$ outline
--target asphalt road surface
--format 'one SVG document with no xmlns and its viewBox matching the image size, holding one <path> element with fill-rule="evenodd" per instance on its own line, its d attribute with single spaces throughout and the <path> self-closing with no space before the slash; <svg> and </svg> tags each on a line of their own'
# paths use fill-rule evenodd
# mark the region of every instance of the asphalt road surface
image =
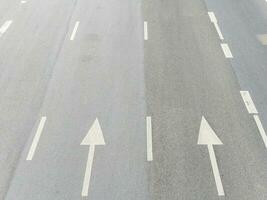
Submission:
<svg viewBox="0 0 267 200">
<path fill-rule="evenodd" d="M 125 0 L 47 0 L 0 0 L 0 196 L 2 200 L 72 200 L 77 199 L 104 200 L 266 200 L 267 194 L 267 121 L 267 2 L 263 0 Z"/>
</svg>

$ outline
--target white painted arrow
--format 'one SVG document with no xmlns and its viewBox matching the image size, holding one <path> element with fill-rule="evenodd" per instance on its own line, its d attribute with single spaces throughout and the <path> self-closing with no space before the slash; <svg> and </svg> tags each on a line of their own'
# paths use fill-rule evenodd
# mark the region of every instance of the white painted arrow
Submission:
<svg viewBox="0 0 267 200">
<path fill-rule="evenodd" d="M 89 150 L 88 157 L 85 174 L 84 177 L 82 192 L 82 196 L 88 196 L 88 192 L 90 183 L 91 174 L 93 161 L 95 149 L 95 145 L 105 145 L 103 134 L 98 120 L 97 117 L 93 124 L 89 130 L 87 135 L 85 137 L 81 143 L 81 145 L 86 145 L 90 146 Z"/>
<path fill-rule="evenodd" d="M 214 131 L 210 126 L 206 119 L 205 119 L 203 115 L 202 118 L 200 126 L 198 141 L 198 145 L 207 145 L 211 163 L 214 176 L 217 189 L 219 197 L 220 196 L 225 196 L 224 191 L 220 175 L 216 158 L 215 153 L 213 147 L 213 145 L 221 145 L 223 144 L 219 138 L 217 136 Z"/>
</svg>

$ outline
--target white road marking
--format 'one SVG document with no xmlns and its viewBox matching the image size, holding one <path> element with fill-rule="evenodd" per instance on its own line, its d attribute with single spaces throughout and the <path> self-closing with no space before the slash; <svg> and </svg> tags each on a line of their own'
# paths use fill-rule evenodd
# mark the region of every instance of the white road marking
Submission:
<svg viewBox="0 0 267 200">
<path fill-rule="evenodd" d="M 240 91 L 240 93 L 244 102 L 248 112 L 251 114 L 258 114 L 258 112 L 251 97 L 249 92 L 247 91 Z"/>
<path fill-rule="evenodd" d="M 252 115 L 254 116 L 254 120 L 255 120 L 257 126 L 262 138 L 266 148 L 267 148 L 267 138 L 266 133 L 260 120 L 258 115 Z"/>
<path fill-rule="evenodd" d="M 92 167 L 94 155 L 95 149 L 95 145 L 90 145 L 89 150 L 87 162 L 86 167 L 84 178 L 82 192 L 82 196 L 88 196 L 89 188 L 91 176 Z"/>
<path fill-rule="evenodd" d="M 147 134 L 147 161 L 153 161 L 153 155 L 152 140 L 152 127 L 151 116 L 147 116 L 149 117 L 146 117 Z"/>
<path fill-rule="evenodd" d="M 214 12 L 208 12 L 208 14 L 212 23 L 217 23 L 217 20 L 215 15 Z"/>
<path fill-rule="evenodd" d="M 144 40 L 148 40 L 148 26 L 147 21 L 144 21 Z"/>
<path fill-rule="evenodd" d="M 199 131 L 198 144 L 199 145 L 206 145 L 210 144 L 215 145 L 221 145 L 223 144 L 216 134 L 213 129 L 212 129 L 207 121 L 203 115 L 202 117 Z"/>
<path fill-rule="evenodd" d="M 0 28 L 0 37 L 4 34 L 12 23 L 14 21 L 11 20 L 9 20 L 5 22 Z"/>
<path fill-rule="evenodd" d="M 214 25 L 218 34 L 220 39 L 223 40 L 224 40 L 224 38 L 221 31 L 219 26 L 218 23 L 214 23 Z"/>
<path fill-rule="evenodd" d="M 223 51 L 226 58 L 233 58 L 233 56 L 229 47 L 228 44 L 224 43 L 222 43 L 221 46 Z"/>
<path fill-rule="evenodd" d="M 211 145 L 207 145 L 208 147 L 209 154 L 211 163 L 214 176 L 217 189 L 218 195 L 219 196 L 225 196 L 225 195 L 221 179 L 219 171 L 217 162 L 215 154 L 213 147 L 213 145 L 209 144 Z"/>
<path fill-rule="evenodd" d="M 267 45 L 267 34 L 257 34 L 256 36 L 260 43 L 265 46 Z"/>
<path fill-rule="evenodd" d="M 218 34 L 220 39 L 223 40 L 224 40 L 224 38 L 219 26 L 215 15 L 213 12 L 208 12 L 208 14 L 212 23 L 213 23 Z"/>
<path fill-rule="evenodd" d="M 223 196 L 225 195 L 221 179 L 220 175 L 216 158 L 215 153 L 213 147 L 213 145 L 224 145 L 215 133 L 213 129 L 212 129 L 207 121 L 204 116 L 202 116 L 201 125 L 200 125 L 198 141 L 198 145 L 207 145 L 210 159 L 212 167 L 214 177 L 217 189 L 218 195 L 219 196 Z"/>
<path fill-rule="evenodd" d="M 70 40 L 74 40 L 76 33 L 80 23 L 78 20 L 75 24 L 73 31 L 71 35 Z"/>
<path fill-rule="evenodd" d="M 22 4 L 24 4 L 28 2 L 23 0 L 22 0 L 21 3 Z"/>
<path fill-rule="evenodd" d="M 105 145 L 105 143 L 102 131 L 99 123 L 97 117 L 93 124 L 89 130 L 87 134 L 81 143 L 81 145 L 85 145 L 90 146 L 88 156 L 85 173 L 84 178 L 82 191 L 81 195 L 84 196 L 88 196 L 88 192 L 89 188 L 91 175 L 93 161 L 95 149 L 96 144 L 97 145 Z"/>
<path fill-rule="evenodd" d="M 26 160 L 32 160 L 37 146 L 41 135 L 46 121 L 46 117 L 44 115 L 41 119 L 36 133 L 31 146 L 27 156 Z"/>
</svg>

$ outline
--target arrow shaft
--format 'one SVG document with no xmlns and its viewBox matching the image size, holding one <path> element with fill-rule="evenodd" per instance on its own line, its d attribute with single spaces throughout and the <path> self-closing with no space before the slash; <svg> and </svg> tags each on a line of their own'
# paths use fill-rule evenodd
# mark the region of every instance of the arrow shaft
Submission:
<svg viewBox="0 0 267 200">
<path fill-rule="evenodd" d="M 91 174 L 93 161 L 95 149 L 95 145 L 90 145 L 88 156 L 86 168 L 84 178 L 82 192 L 82 196 L 88 196 L 88 192 L 90 183 Z"/>
<path fill-rule="evenodd" d="M 214 176 L 217 189 L 219 197 L 220 196 L 225 196 L 224 191 L 220 175 L 217 162 L 215 154 L 213 147 L 213 145 L 209 144 L 211 145 L 207 145 L 211 163 Z"/>
</svg>

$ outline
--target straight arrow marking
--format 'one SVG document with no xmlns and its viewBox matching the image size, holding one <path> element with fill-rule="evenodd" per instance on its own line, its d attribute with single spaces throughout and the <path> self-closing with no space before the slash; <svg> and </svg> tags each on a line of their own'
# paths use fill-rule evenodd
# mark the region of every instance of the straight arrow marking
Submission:
<svg viewBox="0 0 267 200">
<path fill-rule="evenodd" d="M 103 135 L 99 122 L 97 118 L 96 119 L 91 127 L 88 132 L 84 139 L 82 140 L 81 145 L 85 145 L 90 146 L 87 160 L 86 168 L 84 178 L 82 191 L 81 195 L 84 196 L 88 196 L 88 192 L 90 184 L 91 174 L 92 170 L 92 166 L 94 157 L 95 147 L 97 145 L 105 145 L 105 141 Z"/>
<path fill-rule="evenodd" d="M 220 175 L 216 158 L 215 153 L 213 147 L 213 145 L 221 145 L 223 144 L 216 134 L 207 121 L 203 115 L 202 118 L 200 126 L 198 141 L 198 145 L 207 145 L 210 159 L 214 176 L 217 189 L 218 193 L 219 196 L 223 196 L 225 195 L 221 179 Z"/>
</svg>

